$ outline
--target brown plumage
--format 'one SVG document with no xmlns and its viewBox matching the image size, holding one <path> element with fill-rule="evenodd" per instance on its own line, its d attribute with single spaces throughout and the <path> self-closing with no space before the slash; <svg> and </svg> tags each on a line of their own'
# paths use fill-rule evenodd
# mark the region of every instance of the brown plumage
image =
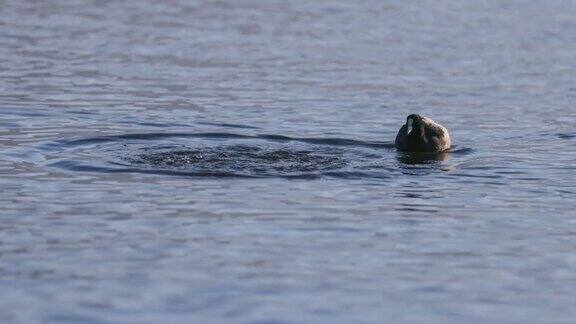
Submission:
<svg viewBox="0 0 576 324">
<path fill-rule="evenodd" d="M 451 139 L 447 129 L 443 126 L 433 121 L 432 119 L 415 114 L 412 114 L 407 117 L 407 121 L 400 129 L 396 137 L 395 144 L 398 151 L 409 152 L 440 152 L 449 150 L 451 146 Z"/>
</svg>

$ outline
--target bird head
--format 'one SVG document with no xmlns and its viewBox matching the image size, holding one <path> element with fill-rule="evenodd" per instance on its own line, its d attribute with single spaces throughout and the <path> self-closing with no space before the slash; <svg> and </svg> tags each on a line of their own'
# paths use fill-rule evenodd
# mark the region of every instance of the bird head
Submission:
<svg viewBox="0 0 576 324">
<path fill-rule="evenodd" d="M 412 114 L 407 117 L 406 126 L 407 135 L 409 136 L 416 132 L 413 131 L 415 130 L 420 130 L 424 127 L 423 121 L 421 116 L 417 114 Z"/>
</svg>

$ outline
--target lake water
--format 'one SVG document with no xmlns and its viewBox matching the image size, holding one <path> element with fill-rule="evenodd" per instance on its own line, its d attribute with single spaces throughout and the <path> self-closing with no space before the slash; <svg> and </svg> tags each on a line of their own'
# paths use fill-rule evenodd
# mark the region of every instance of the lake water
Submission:
<svg viewBox="0 0 576 324">
<path fill-rule="evenodd" d="M 152 1 L 6 1 L 0 8 L 0 323 L 223 323 L 474 323 L 572 323 L 576 315 L 576 84 L 576 2 L 570 1 Z M 429 116 L 449 128 L 455 145 L 453 152 L 424 162 L 395 152 L 392 141 L 409 112 Z"/>
</svg>

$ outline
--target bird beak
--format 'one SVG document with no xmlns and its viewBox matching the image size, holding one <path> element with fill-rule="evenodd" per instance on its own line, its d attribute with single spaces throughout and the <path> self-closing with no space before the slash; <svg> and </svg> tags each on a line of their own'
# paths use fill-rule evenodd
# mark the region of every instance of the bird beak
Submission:
<svg viewBox="0 0 576 324">
<path fill-rule="evenodd" d="M 408 136 L 412 131 L 413 129 L 413 120 L 411 117 L 409 120 L 408 118 L 407 125 L 407 132 Z"/>
</svg>

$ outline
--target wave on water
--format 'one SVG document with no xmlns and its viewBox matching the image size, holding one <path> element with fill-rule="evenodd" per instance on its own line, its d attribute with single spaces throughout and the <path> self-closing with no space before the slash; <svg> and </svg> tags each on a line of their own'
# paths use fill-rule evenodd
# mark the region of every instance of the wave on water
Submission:
<svg viewBox="0 0 576 324">
<path fill-rule="evenodd" d="M 576 133 L 560 133 L 556 134 L 560 139 L 572 139 L 576 138 Z"/>
</svg>

